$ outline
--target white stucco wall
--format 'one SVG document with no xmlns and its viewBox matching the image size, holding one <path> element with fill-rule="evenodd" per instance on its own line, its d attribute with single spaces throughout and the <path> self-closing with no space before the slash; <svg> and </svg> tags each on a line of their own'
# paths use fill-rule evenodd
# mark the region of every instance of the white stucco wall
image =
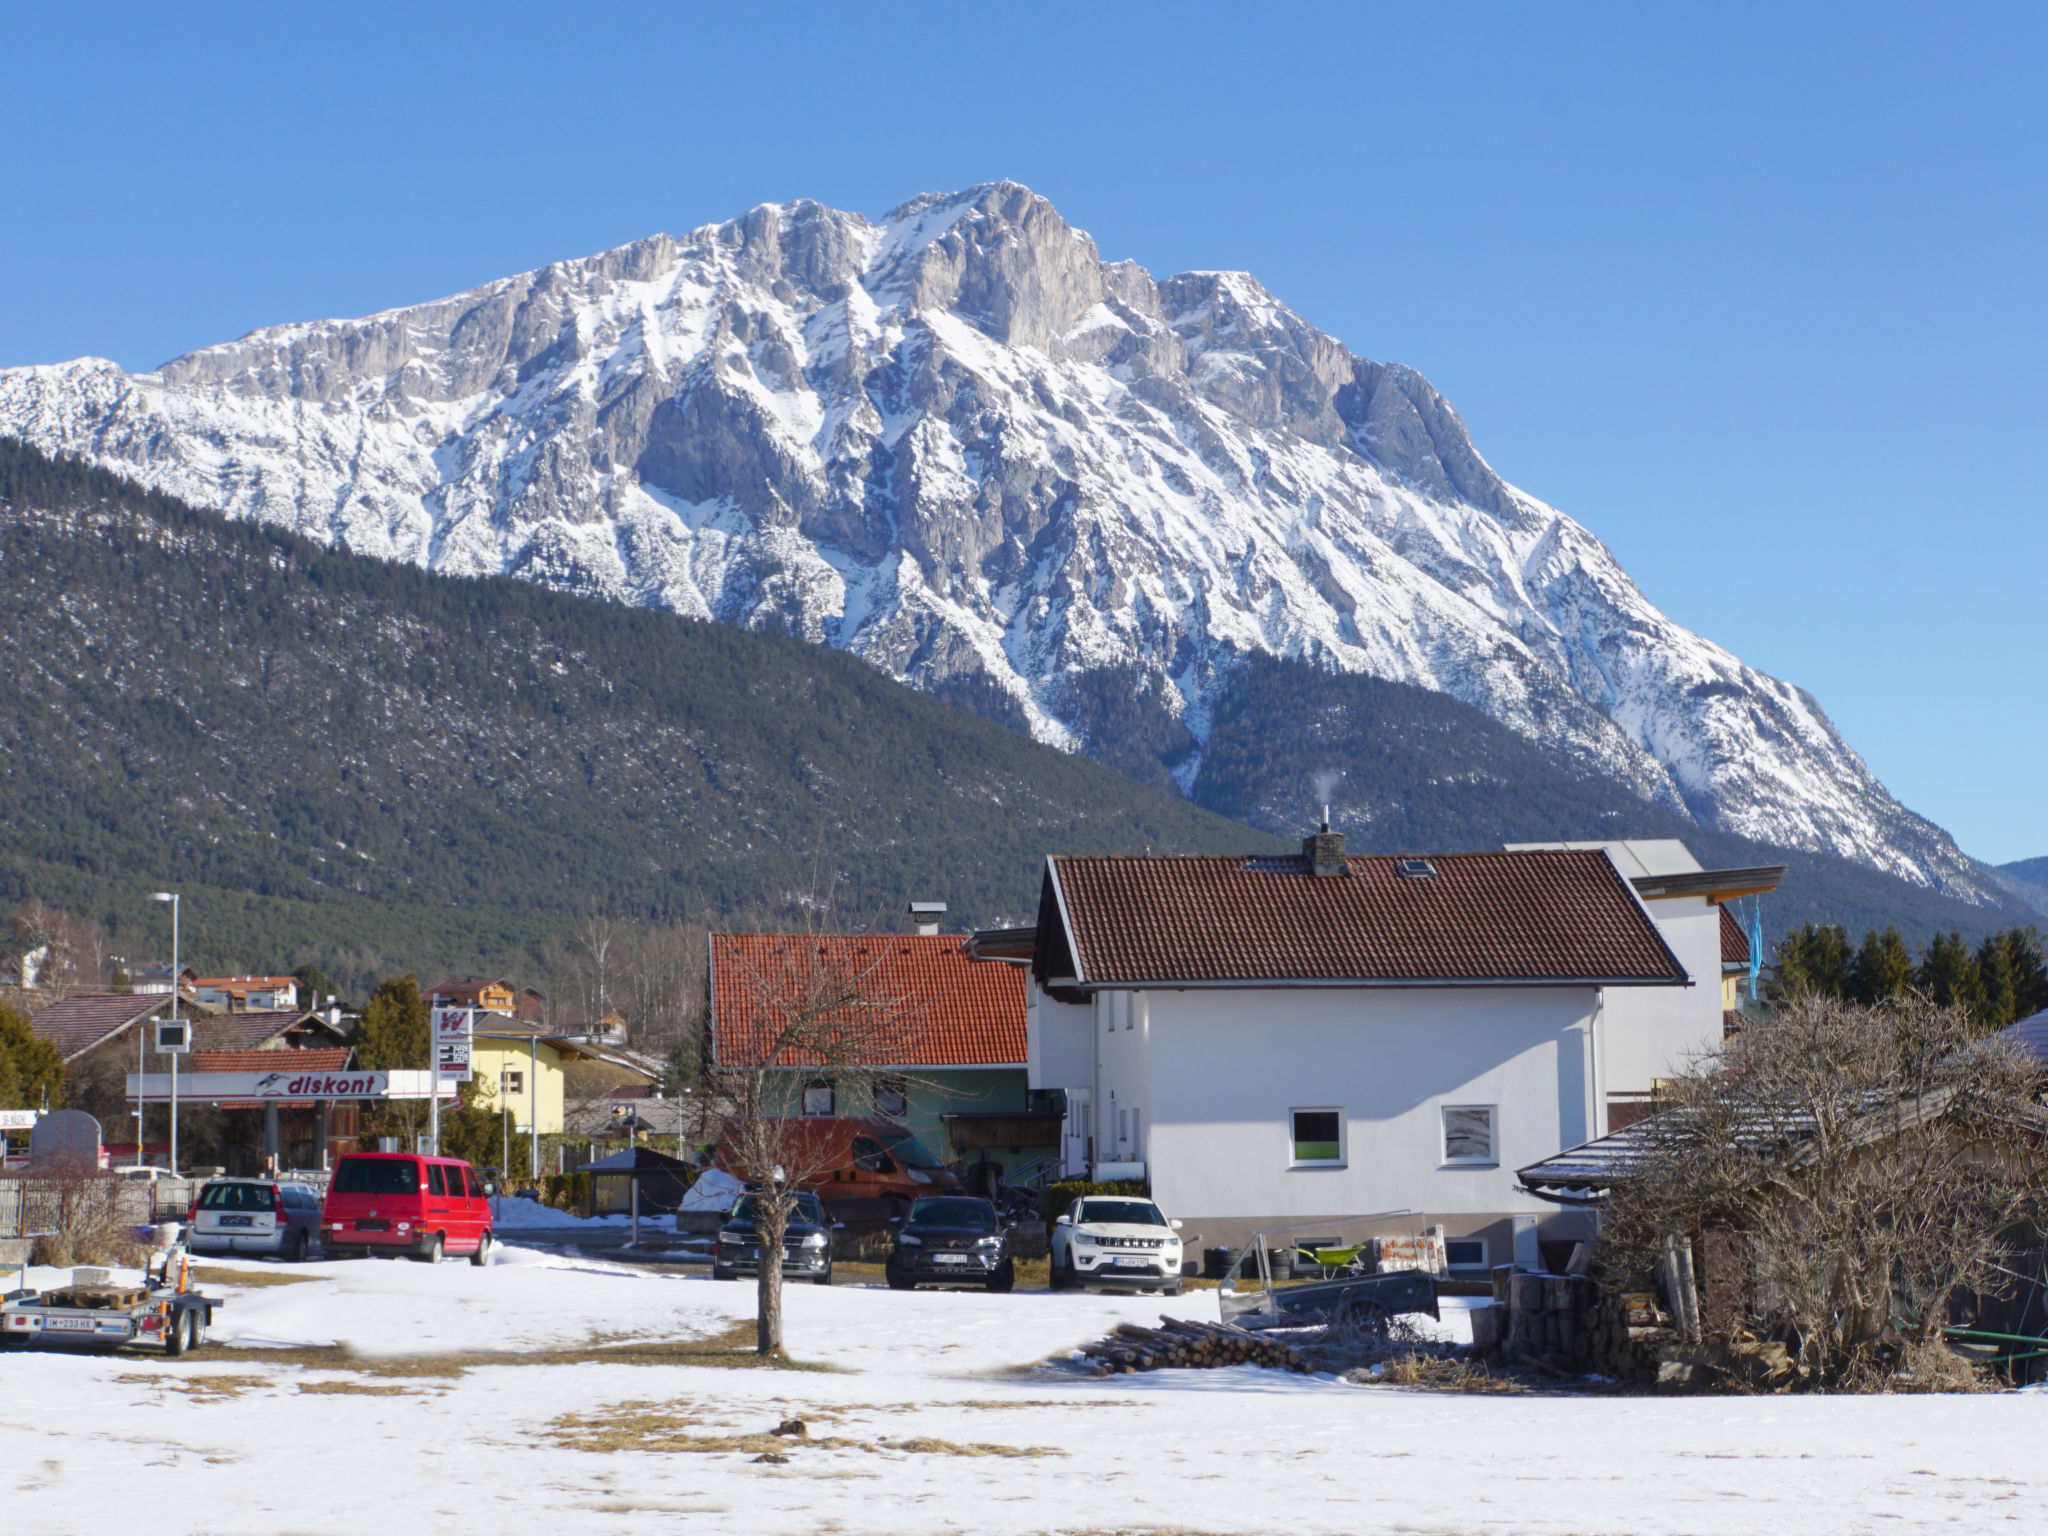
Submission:
<svg viewBox="0 0 2048 1536">
<path fill-rule="evenodd" d="M 1655 1080 L 1676 1075 L 1692 1057 L 1721 1043 L 1722 1005 L 1719 910 L 1699 895 L 1647 900 L 1647 910 L 1694 984 L 1684 987 L 1627 987 L 1606 990 L 1603 1017 L 1605 1093 L 1620 1095 L 1649 1093 Z"/>
<path fill-rule="evenodd" d="M 1104 1030 L 1097 1123 L 1114 1092 L 1118 1107 L 1140 1109 L 1155 1196 L 1178 1217 L 1278 1217 L 1368 1213 L 1408 1206 L 1435 1216 L 1555 1209 L 1515 1191 L 1514 1170 L 1593 1135 L 1595 993 L 1591 988 L 1157 991 L 1134 1010 L 1139 1028 Z M 1498 1160 L 1490 1167 L 1445 1167 L 1442 1159 L 1441 1110 L 1444 1105 L 1495 1105 Z M 1343 1167 L 1291 1168 L 1290 1110 L 1312 1106 L 1343 1109 L 1347 1157 Z"/>
<path fill-rule="evenodd" d="M 1095 1058 L 1094 1004 L 1068 1005 L 1044 995 L 1033 978 L 1026 978 L 1026 1012 L 1029 1082 L 1031 1089 L 1067 1089 L 1092 1084 Z"/>
</svg>

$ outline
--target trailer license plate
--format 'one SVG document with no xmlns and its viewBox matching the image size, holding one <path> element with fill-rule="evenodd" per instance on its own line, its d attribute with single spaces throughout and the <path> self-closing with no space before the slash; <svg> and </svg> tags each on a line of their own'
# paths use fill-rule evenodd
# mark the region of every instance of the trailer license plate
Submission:
<svg viewBox="0 0 2048 1536">
<path fill-rule="evenodd" d="M 55 1317 L 45 1319 L 44 1325 L 46 1329 L 65 1331 L 93 1331 L 96 1325 L 95 1320 L 87 1318 Z"/>
<path fill-rule="evenodd" d="M 967 1256 L 963 1254 L 940 1253 L 933 1255 L 934 1262 L 943 1265 L 961 1265 L 967 1263 Z"/>
</svg>

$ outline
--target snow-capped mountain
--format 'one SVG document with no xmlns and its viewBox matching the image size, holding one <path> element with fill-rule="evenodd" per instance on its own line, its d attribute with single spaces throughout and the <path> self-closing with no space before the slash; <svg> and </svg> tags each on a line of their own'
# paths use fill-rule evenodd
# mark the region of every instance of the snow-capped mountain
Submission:
<svg viewBox="0 0 2048 1536">
<path fill-rule="evenodd" d="M 1241 654 L 1265 652 L 1443 690 L 1700 822 L 1772 843 L 1834 852 L 1974 899 L 1980 879 L 1946 834 L 1893 800 L 1806 692 L 1765 675 L 1660 614 L 1591 533 L 1498 477 L 1431 384 L 1406 366 L 1369 362 L 1301 319 L 1244 272 L 1191 272 L 1157 281 L 1133 262 L 1109 262 L 1043 198 L 1009 182 L 914 199 L 878 222 L 803 200 L 517 276 L 439 301 L 359 319 L 273 327 L 132 376 L 102 359 L 0 371 L 0 432 L 91 461 L 196 503 L 448 573 L 508 573 L 633 604 L 794 633 L 857 653 L 901 680 L 1009 714 L 1044 741 L 1089 747 L 1077 679 L 1115 668 L 1203 737 L 1207 705 Z"/>
</svg>

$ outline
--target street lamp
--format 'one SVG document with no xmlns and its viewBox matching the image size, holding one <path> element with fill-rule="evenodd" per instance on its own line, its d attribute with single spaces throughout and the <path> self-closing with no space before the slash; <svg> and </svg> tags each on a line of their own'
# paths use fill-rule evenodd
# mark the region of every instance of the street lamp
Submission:
<svg viewBox="0 0 2048 1536">
<path fill-rule="evenodd" d="M 180 895 L 172 892 L 156 892 L 151 895 L 151 901 L 169 903 L 172 908 L 173 923 L 172 1002 L 172 1023 L 178 1022 L 180 969 L 179 940 Z M 172 1053 L 169 1103 L 170 1117 L 169 1169 L 173 1177 L 178 1175 L 177 1055 Z"/>
</svg>

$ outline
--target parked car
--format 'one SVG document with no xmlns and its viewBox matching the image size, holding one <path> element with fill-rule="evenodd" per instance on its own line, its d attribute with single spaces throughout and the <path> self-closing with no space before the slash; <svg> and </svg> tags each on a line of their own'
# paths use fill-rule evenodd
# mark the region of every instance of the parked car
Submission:
<svg viewBox="0 0 2048 1536">
<path fill-rule="evenodd" d="M 333 1256 L 403 1255 L 431 1264 L 446 1254 L 467 1255 L 475 1266 L 487 1264 L 494 1242 L 493 1219 L 488 1197 L 493 1190 L 470 1165 L 459 1160 L 402 1153 L 351 1153 L 340 1158 L 334 1167 L 321 1217 L 324 1244 Z"/>
<path fill-rule="evenodd" d="M 1096 1285 L 1180 1294 L 1183 1260 L 1179 1220 L 1168 1220 L 1154 1202 L 1136 1196 L 1085 1196 L 1057 1220 L 1051 1234 L 1050 1288 L 1057 1290 Z"/>
<path fill-rule="evenodd" d="M 976 1284 L 992 1292 L 1010 1292 L 1016 1279 L 1008 1231 L 991 1201 L 967 1196 L 936 1196 L 917 1200 L 895 1234 L 893 1247 L 884 1267 L 889 1287 L 905 1291 L 923 1283 Z"/>
<path fill-rule="evenodd" d="M 841 1225 L 829 1219 L 816 1195 L 800 1192 L 785 1227 L 782 1272 L 785 1279 L 809 1279 L 820 1286 L 832 1284 L 832 1234 Z M 728 1212 L 715 1241 L 712 1273 L 716 1280 L 735 1280 L 742 1274 L 757 1275 L 761 1272 L 758 1233 L 758 1193 L 748 1193 L 738 1198 Z"/>
<path fill-rule="evenodd" d="M 187 1248 L 194 1254 L 261 1254 L 303 1262 L 320 1233 L 321 1211 L 318 1199 L 305 1187 L 268 1178 L 229 1177 L 213 1179 L 203 1186 L 188 1212 Z"/>
<path fill-rule="evenodd" d="M 914 1201 L 927 1195 L 960 1192 L 960 1179 L 938 1161 L 908 1128 L 892 1120 L 866 1117 L 794 1117 L 785 1124 L 791 1147 L 789 1160 L 797 1187 L 817 1195 L 835 1216 L 853 1220 L 903 1218 Z M 738 1169 L 728 1141 L 720 1147 L 718 1165 L 730 1171 Z"/>
</svg>

